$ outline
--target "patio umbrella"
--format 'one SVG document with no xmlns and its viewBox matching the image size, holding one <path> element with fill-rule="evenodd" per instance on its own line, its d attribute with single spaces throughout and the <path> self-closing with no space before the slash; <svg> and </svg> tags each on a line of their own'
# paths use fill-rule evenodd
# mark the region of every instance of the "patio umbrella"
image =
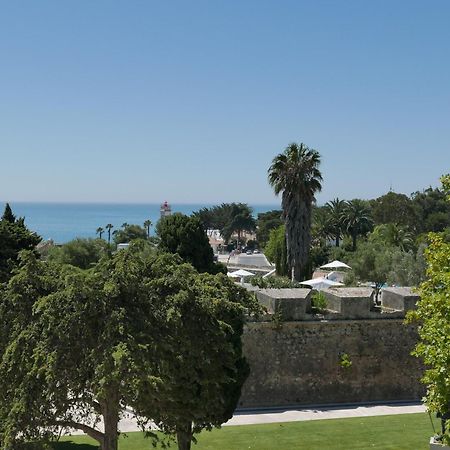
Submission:
<svg viewBox="0 0 450 450">
<path fill-rule="evenodd" d="M 254 276 L 254 274 L 250 272 L 243 269 L 240 269 L 234 272 L 230 272 L 227 274 L 229 277 L 233 277 L 240 278 L 250 276 Z"/>
<path fill-rule="evenodd" d="M 351 269 L 351 267 L 344 263 L 337 260 L 334 261 L 319 267 L 322 269 L 338 269 L 340 268 Z"/>
<path fill-rule="evenodd" d="M 330 280 L 324 277 L 318 277 L 320 278 L 316 278 L 300 282 L 300 284 L 308 286 L 318 291 L 334 286 L 343 286 L 344 284 Z"/>
</svg>

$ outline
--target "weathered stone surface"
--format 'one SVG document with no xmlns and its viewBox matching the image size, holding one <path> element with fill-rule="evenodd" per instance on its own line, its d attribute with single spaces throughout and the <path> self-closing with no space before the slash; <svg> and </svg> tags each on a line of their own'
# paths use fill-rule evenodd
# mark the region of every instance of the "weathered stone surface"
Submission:
<svg viewBox="0 0 450 450">
<path fill-rule="evenodd" d="M 374 293 L 373 289 L 369 288 L 350 287 L 348 288 L 341 287 L 337 288 L 329 288 L 322 291 L 325 295 L 327 299 L 327 309 L 340 313 L 344 319 L 367 318 L 371 317 L 370 312 L 373 306 L 373 299 Z"/>
<path fill-rule="evenodd" d="M 292 289 L 263 289 L 256 291 L 256 295 L 259 302 L 268 309 L 268 313 L 277 314 L 284 320 L 301 320 L 306 318 L 306 313 L 310 311 L 311 305 L 311 290 L 304 288 L 294 288 Z"/>
<path fill-rule="evenodd" d="M 416 308 L 416 304 L 419 299 L 419 295 L 413 291 L 412 287 L 390 287 L 381 289 L 381 303 L 383 308 L 385 308 L 400 311 L 407 311 Z"/>
<path fill-rule="evenodd" d="M 424 393 L 423 385 L 419 381 L 422 375 L 422 368 L 418 359 L 409 355 L 417 339 L 416 328 L 410 325 L 406 326 L 402 319 L 376 319 L 369 320 L 300 321 L 277 324 L 268 322 L 248 324 L 243 335 L 244 352 L 250 365 L 251 373 L 244 386 L 240 402 L 240 407 L 283 406 L 301 404 L 317 404 L 420 399 Z M 341 356 L 345 353 L 352 363 L 348 369 L 341 366 Z"/>
</svg>

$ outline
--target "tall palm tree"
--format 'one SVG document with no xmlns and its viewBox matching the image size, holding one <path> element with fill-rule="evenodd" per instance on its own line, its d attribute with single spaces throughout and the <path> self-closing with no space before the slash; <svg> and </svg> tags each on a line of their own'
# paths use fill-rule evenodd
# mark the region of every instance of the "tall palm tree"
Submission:
<svg viewBox="0 0 450 450">
<path fill-rule="evenodd" d="M 282 203 L 283 215 L 286 225 L 286 240 L 288 265 L 292 275 L 293 280 L 300 281 L 308 275 L 308 263 L 311 238 L 311 225 L 312 207 L 315 200 L 315 193 L 321 190 L 322 175 L 319 169 L 320 161 L 320 155 L 316 150 L 310 149 L 304 144 L 291 143 L 283 152 L 274 158 L 268 172 L 269 183 L 273 188 L 276 195 L 282 193 Z"/>
<path fill-rule="evenodd" d="M 151 237 L 150 236 L 150 227 L 153 225 L 151 220 L 147 219 L 146 221 L 145 219 L 143 226 L 144 224 L 144 228 L 146 228 L 147 234 L 147 238 Z"/>
<path fill-rule="evenodd" d="M 111 240 L 111 230 L 114 226 L 110 223 L 105 226 L 106 230 L 107 228 L 108 234 L 108 244 L 110 244 Z"/>
<path fill-rule="evenodd" d="M 100 239 L 102 239 L 102 234 L 104 233 L 104 229 L 102 227 L 98 227 L 96 231 L 96 234 L 98 234 Z"/>
<path fill-rule="evenodd" d="M 357 236 L 366 234 L 368 232 L 373 228 L 373 221 L 370 210 L 365 201 L 357 199 L 355 199 L 347 202 L 342 213 L 342 217 L 346 232 L 351 236 L 353 245 L 352 246 L 353 251 L 356 251 L 357 245 Z"/>
<path fill-rule="evenodd" d="M 345 229 L 343 217 L 343 212 L 347 203 L 343 200 L 339 200 L 339 197 L 326 203 L 326 207 L 329 213 L 330 229 L 331 233 L 335 239 L 335 243 L 336 247 L 339 247 L 340 241 L 341 236 Z"/>
</svg>

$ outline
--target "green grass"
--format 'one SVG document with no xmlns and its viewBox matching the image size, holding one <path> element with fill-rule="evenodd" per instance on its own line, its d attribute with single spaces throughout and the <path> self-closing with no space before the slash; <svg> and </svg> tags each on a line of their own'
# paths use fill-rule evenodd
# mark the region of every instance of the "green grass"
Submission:
<svg viewBox="0 0 450 450">
<path fill-rule="evenodd" d="M 413 414 L 342 419 L 281 423 L 261 425 L 231 426 L 209 432 L 204 432 L 199 435 L 197 445 L 193 445 L 194 450 L 242 450 L 246 449 L 261 450 L 320 450 L 324 449 L 341 450 L 389 449 L 396 450 L 416 450 L 427 449 L 430 436 L 434 435 L 428 414 Z M 55 450 L 94 450 L 98 448 L 88 437 L 74 436 L 66 438 L 54 446 Z M 151 441 L 145 440 L 142 433 L 129 433 L 120 438 L 119 450 L 137 450 L 152 449 Z M 438 424 L 435 420 L 435 429 L 438 429 Z M 170 448 L 177 448 L 173 443 Z"/>
</svg>

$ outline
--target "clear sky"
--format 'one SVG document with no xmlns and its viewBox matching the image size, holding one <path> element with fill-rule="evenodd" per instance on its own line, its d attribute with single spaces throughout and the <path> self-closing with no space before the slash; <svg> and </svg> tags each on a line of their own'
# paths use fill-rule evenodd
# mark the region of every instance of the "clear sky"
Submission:
<svg viewBox="0 0 450 450">
<path fill-rule="evenodd" d="M 325 1 L 241 0 L 142 1 L 76 0 L 0 0 L 0 200 L 31 201 L 203 202 L 241 201 L 251 203 L 274 203 L 276 199 L 267 183 L 267 169 L 273 157 L 292 141 L 303 142 L 321 153 L 324 184 L 319 203 L 335 198 L 373 198 L 392 190 L 407 193 L 439 184 L 439 176 L 450 170 L 450 2 L 446 0 Z"/>
</svg>

